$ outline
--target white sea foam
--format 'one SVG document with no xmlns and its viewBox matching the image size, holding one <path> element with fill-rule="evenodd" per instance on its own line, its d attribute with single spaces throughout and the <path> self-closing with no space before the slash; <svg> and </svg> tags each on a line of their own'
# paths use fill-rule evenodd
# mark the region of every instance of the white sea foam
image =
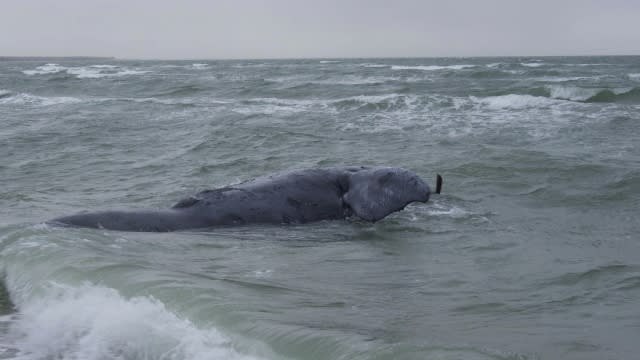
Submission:
<svg viewBox="0 0 640 360">
<path fill-rule="evenodd" d="M 593 79 L 597 79 L 597 77 L 585 77 L 579 76 L 577 77 L 545 77 L 535 78 L 532 80 L 547 82 L 565 82 L 582 80 Z"/>
<path fill-rule="evenodd" d="M 209 65 L 210 64 L 202 63 L 195 63 L 191 65 L 191 66 L 196 69 L 203 69 L 208 67 Z"/>
<path fill-rule="evenodd" d="M 332 60 L 322 60 L 318 62 L 322 64 L 336 63 L 340 63 L 342 61 Z"/>
<path fill-rule="evenodd" d="M 0 89 L 0 98 L 4 97 L 10 94 L 11 94 L 11 92 L 7 90 Z"/>
<path fill-rule="evenodd" d="M 25 74 L 28 75 L 32 75 L 51 74 L 61 72 L 67 69 L 67 68 L 54 63 L 47 63 L 47 64 L 40 66 L 37 67 L 33 70 L 27 70 L 21 71 Z"/>
<path fill-rule="evenodd" d="M 326 101 L 320 100 L 301 100 L 289 99 L 267 98 L 254 98 L 245 103 L 239 105 L 232 108 L 234 112 L 247 115 L 254 114 L 266 114 L 270 115 L 278 113 L 282 113 L 286 114 L 291 113 L 297 113 L 311 111 L 318 108 L 323 109 L 327 107 Z"/>
<path fill-rule="evenodd" d="M 0 95 L 0 105 L 24 105 L 43 106 L 78 103 L 83 100 L 73 97 L 50 97 L 38 96 L 26 93 L 19 93 L 8 96 L 2 97 Z"/>
<path fill-rule="evenodd" d="M 12 323 L 9 330 L 20 359 L 208 359 L 255 359 L 255 357 L 240 353 L 229 338 L 213 327 L 199 328 L 190 321 L 178 316 L 165 307 L 163 303 L 151 297 L 141 297 L 125 298 L 113 289 L 88 284 L 78 287 L 53 284 L 34 296 L 18 304 L 20 316 Z"/>
<path fill-rule="evenodd" d="M 546 64 L 539 62 L 531 62 L 529 63 L 521 63 L 520 65 L 527 67 L 540 67 Z"/>
<path fill-rule="evenodd" d="M 459 65 L 453 65 L 441 66 L 435 65 L 415 66 L 393 65 L 391 67 L 392 70 L 419 70 L 426 71 L 449 70 L 462 70 L 462 69 L 475 67 L 475 65 L 470 65 L 463 64 Z"/>
<path fill-rule="evenodd" d="M 42 66 L 38 66 L 33 70 L 23 70 L 22 72 L 26 75 L 32 76 L 35 75 L 44 75 L 65 72 L 70 75 L 74 75 L 78 78 L 95 78 L 112 77 L 143 74 L 150 72 L 145 70 L 138 70 L 119 67 L 115 65 L 100 65 L 102 64 L 77 67 L 65 67 L 57 64 L 50 63 Z"/>
<path fill-rule="evenodd" d="M 499 62 L 497 63 L 492 63 L 485 65 L 490 68 L 495 68 L 500 66 L 504 64 Z"/>
<path fill-rule="evenodd" d="M 628 77 L 633 80 L 640 80 L 640 73 L 632 73 L 628 74 Z"/>
<path fill-rule="evenodd" d="M 567 86 L 549 86 L 548 88 L 550 92 L 551 97 L 555 99 L 560 99 L 576 101 L 582 101 L 586 100 L 595 95 L 602 89 L 597 88 L 593 89 Z"/>
<path fill-rule="evenodd" d="M 600 63 L 582 63 L 578 64 L 564 64 L 567 66 L 611 66 L 614 64 Z"/>
<path fill-rule="evenodd" d="M 331 113 L 337 113 L 341 108 L 341 111 L 353 109 L 358 109 L 370 105 L 378 106 L 382 110 L 398 106 L 399 107 L 406 106 L 408 110 L 416 106 L 418 100 L 416 96 L 409 96 L 393 93 L 392 94 L 376 95 L 363 95 L 333 99 L 310 99 L 306 100 L 279 98 L 254 98 L 246 102 L 240 104 L 232 109 L 235 112 L 243 114 L 254 114 L 297 113 L 311 111 L 319 111 Z"/>
<path fill-rule="evenodd" d="M 370 68 L 380 68 L 389 67 L 389 65 L 382 64 L 378 64 L 366 63 L 364 64 L 360 64 L 360 66 Z"/>
<path fill-rule="evenodd" d="M 90 67 L 95 68 L 101 68 L 110 69 L 117 68 L 117 66 L 115 65 L 90 65 Z"/>
<path fill-rule="evenodd" d="M 427 213 L 432 216 L 445 216 L 455 218 L 463 218 L 472 214 L 465 209 L 455 206 L 449 207 L 434 203 L 431 208 L 427 210 Z"/>
<path fill-rule="evenodd" d="M 374 84 L 381 83 L 387 81 L 398 80 L 397 78 L 389 77 L 364 77 L 352 75 L 349 75 L 338 78 L 333 78 L 322 80 L 313 80 L 308 83 L 315 84 L 338 85 L 359 85 Z"/>
<path fill-rule="evenodd" d="M 560 100 L 549 99 L 545 97 L 528 95 L 508 94 L 509 95 L 494 96 L 482 98 L 471 96 L 470 99 L 474 102 L 489 109 L 495 110 L 510 109 L 510 110 L 517 109 L 548 107 L 555 104 L 559 104 Z"/>
</svg>

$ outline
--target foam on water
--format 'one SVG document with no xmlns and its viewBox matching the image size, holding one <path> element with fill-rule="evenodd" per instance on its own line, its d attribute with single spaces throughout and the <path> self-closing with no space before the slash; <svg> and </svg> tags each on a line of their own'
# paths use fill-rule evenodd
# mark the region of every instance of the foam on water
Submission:
<svg viewBox="0 0 640 360">
<path fill-rule="evenodd" d="M 632 80 L 640 80 L 640 73 L 632 73 L 628 74 L 628 77 Z"/>
<path fill-rule="evenodd" d="M 113 289 L 89 284 L 77 287 L 62 285 L 53 283 L 46 287 L 40 296 L 29 299 L 19 304 L 20 313 L 10 327 L 10 336 L 14 339 L 19 359 L 144 359 L 255 359 L 236 350 L 231 340 L 212 327 L 201 329 L 188 320 L 181 318 L 167 309 L 161 302 L 151 297 L 141 297 L 125 298 Z"/>
<path fill-rule="evenodd" d="M 358 65 L 360 66 L 370 68 L 381 68 L 388 67 L 391 65 L 380 64 L 367 63 L 363 64 Z"/>
<path fill-rule="evenodd" d="M 65 70 L 66 70 L 66 68 L 54 63 L 47 63 L 47 64 L 40 66 L 37 67 L 33 70 L 23 70 L 22 72 L 27 75 L 34 75 L 51 74 L 61 72 Z"/>
<path fill-rule="evenodd" d="M 596 77 L 577 76 L 573 77 L 543 77 L 533 78 L 532 80 L 543 82 L 566 82 L 584 80 L 594 80 L 599 79 Z"/>
<path fill-rule="evenodd" d="M 520 65 L 527 67 L 540 67 L 546 64 L 538 62 L 530 62 L 528 63 L 520 63 Z"/>
<path fill-rule="evenodd" d="M 426 71 L 449 70 L 460 70 L 468 68 L 472 68 L 477 65 L 460 64 L 462 65 L 454 65 L 442 66 L 434 65 L 416 66 L 394 65 L 390 66 L 392 70 L 419 70 Z"/>
<path fill-rule="evenodd" d="M 5 96 L 0 96 L 0 105 L 21 105 L 44 106 L 48 106 L 66 104 L 70 104 L 79 103 L 83 101 L 79 98 L 71 97 L 47 97 L 34 95 L 26 93 L 11 94 L 10 92 L 7 92 Z"/>
<path fill-rule="evenodd" d="M 548 107 L 562 103 L 561 101 L 547 98 L 547 97 L 527 95 L 511 94 L 506 95 L 496 96 L 480 98 L 471 95 L 470 99 L 474 102 L 493 110 L 506 110 L 510 109 L 515 110 L 530 108 L 535 108 Z"/>
<path fill-rule="evenodd" d="M 46 75 L 66 72 L 67 74 L 74 75 L 78 78 L 82 79 L 89 78 L 118 77 L 119 76 L 138 75 L 150 72 L 146 70 L 137 70 L 125 68 L 113 65 L 102 65 L 102 64 L 77 67 L 67 67 L 52 63 L 49 63 L 42 66 L 38 66 L 33 70 L 23 70 L 22 72 L 26 75 L 32 76 L 37 75 Z"/>
<path fill-rule="evenodd" d="M 549 88 L 551 97 L 557 99 L 562 99 L 578 101 L 583 101 L 597 94 L 601 89 L 590 89 L 578 87 L 564 86 L 551 86 L 547 88 Z"/>
</svg>

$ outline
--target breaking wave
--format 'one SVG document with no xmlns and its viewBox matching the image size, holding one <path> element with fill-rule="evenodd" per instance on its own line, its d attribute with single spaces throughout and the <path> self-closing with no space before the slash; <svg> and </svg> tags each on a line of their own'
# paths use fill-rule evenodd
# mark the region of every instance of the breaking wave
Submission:
<svg viewBox="0 0 640 360">
<path fill-rule="evenodd" d="M 622 89 L 601 89 L 596 88 L 592 89 L 588 88 L 572 87 L 553 86 L 548 89 L 550 90 L 549 97 L 556 99 L 593 103 L 600 102 L 612 103 L 621 102 L 636 103 L 640 102 L 640 88 Z"/>
<path fill-rule="evenodd" d="M 475 103 L 481 105 L 489 109 L 495 110 L 506 109 L 513 109 L 540 108 L 549 107 L 561 103 L 561 100 L 556 100 L 541 96 L 513 94 L 509 94 L 507 95 L 493 96 L 481 98 L 473 96 L 469 98 Z"/>
<path fill-rule="evenodd" d="M 114 65 L 94 65 L 75 67 L 67 67 L 52 63 L 48 63 L 31 70 L 24 70 L 21 72 L 28 76 L 41 75 L 48 75 L 62 73 L 72 75 L 79 79 L 88 78 L 119 77 L 117 76 L 137 75 L 144 74 L 150 72 L 145 70 L 138 70 L 121 67 Z"/>
<path fill-rule="evenodd" d="M 419 70 L 426 71 L 449 70 L 459 70 L 476 67 L 475 65 L 460 64 L 462 65 L 455 65 L 441 66 L 435 65 L 415 66 L 393 65 L 391 67 L 392 70 Z"/>
<path fill-rule="evenodd" d="M 520 65 L 527 67 L 540 67 L 545 65 L 544 63 L 538 62 L 531 62 L 527 63 L 520 63 Z"/>
<path fill-rule="evenodd" d="M 242 359 L 255 359 L 236 350 L 230 339 L 212 327 L 201 329 L 188 320 L 178 316 L 165 307 L 163 303 L 151 297 L 124 298 L 114 289 L 88 284 L 77 287 L 52 283 L 43 289 L 39 296 L 24 299 L 18 304 L 19 314 L 10 325 L 9 334 L 15 341 L 11 346 L 16 348 L 18 358 L 41 359 Z"/>
<path fill-rule="evenodd" d="M 70 104 L 82 102 L 81 99 L 73 97 L 51 97 L 39 96 L 26 93 L 14 93 L 4 90 L 0 90 L 0 105 L 23 105 L 44 106 L 48 106 L 64 104 Z"/>
</svg>

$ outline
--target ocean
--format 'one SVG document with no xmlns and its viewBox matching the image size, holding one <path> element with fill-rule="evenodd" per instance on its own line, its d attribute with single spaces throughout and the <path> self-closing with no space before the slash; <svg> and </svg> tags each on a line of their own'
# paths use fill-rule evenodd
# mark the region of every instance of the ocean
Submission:
<svg viewBox="0 0 640 360">
<path fill-rule="evenodd" d="M 497 58 L 357 59 L 162 61 L 78 58 L 2 59 L 0 63 L 0 359 L 498 359 L 636 359 L 640 346 L 640 57 L 511 57 Z M 432 186 L 437 172 L 444 177 L 443 193 L 424 204 L 414 204 L 374 224 L 353 219 L 296 225 L 254 225 L 169 233 L 140 233 L 61 227 L 44 224 L 51 218 L 80 212 L 108 209 L 165 208 L 191 194 L 281 171 L 347 165 L 399 166 L 414 171 Z"/>
</svg>

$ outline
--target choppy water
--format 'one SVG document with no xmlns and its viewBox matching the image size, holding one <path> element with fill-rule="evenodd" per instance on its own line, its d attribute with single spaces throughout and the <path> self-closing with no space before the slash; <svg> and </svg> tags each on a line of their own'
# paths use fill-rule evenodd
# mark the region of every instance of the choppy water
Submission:
<svg viewBox="0 0 640 360">
<path fill-rule="evenodd" d="M 145 61 L 44 59 L 0 62 L 0 265 L 4 280 L 0 292 L 0 358 L 49 359 L 635 359 L 640 348 L 640 224 L 640 57 L 574 57 L 570 58 L 497 58 L 232 61 Z M 48 227 L 42 221 L 86 209 L 167 207 L 186 195 L 277 171 L 309 167 L 359 164 L 401 166 L 414 170 L 431 183 L 437 171 L 445 177 L 444 193 L 426 205 L 415 205 L 376 224 L 340 221 L 294 226 L 249 226 L 208 231 L 153 234 Z"/>
</svg>

